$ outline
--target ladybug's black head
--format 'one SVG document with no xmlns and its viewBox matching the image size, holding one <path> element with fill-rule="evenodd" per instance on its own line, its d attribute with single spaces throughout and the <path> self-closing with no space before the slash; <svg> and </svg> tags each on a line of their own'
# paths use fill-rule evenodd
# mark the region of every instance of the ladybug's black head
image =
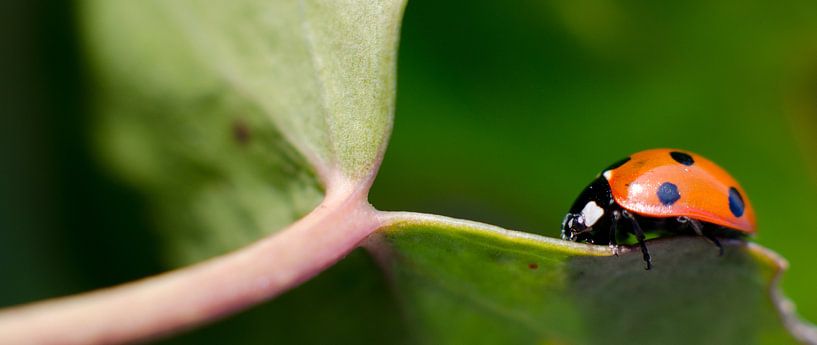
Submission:
<svg viewBox="0 0 817 345">
<path fill-rule="evenodd" d="M 573 241 L 594 243 L 603 240 L 609 237 L 610 219 L 614 207 L 609 185 L 604 177 L 600 176 L 587 187 L 583 191 L 576 200 L 569 211 L 564 218 L 561 227 L 561 231 L 562 239 Z"/>
<path fill-rule="evenodd" d="M 585 216 L 581 213 L 568 213 L 563 220 L 561 228 L 561 235 L 562 239 L 566 240 L 582 242 L 590 242 L 592 238 L 592 232 L 593 228 L 587 226 Z"/>
</svg>

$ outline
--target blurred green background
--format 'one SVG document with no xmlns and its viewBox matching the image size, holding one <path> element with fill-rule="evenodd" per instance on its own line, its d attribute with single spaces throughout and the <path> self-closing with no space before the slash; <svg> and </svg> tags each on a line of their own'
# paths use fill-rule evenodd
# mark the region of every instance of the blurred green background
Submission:
<svg viewBox="0 0 817 345">
<path fill-rule="evenodd" d="M 677 147 L 697 152 L 721 164 L 742 183 L 758 214 L 760 243 L 784 255 L 792 264 L 783 286 L 804 317 L 817 321 L 817 275 L 811 265 L 817 260 L 817 227 L 811 217 L 817 208 L 817 3 L 810 1 L 762 2 L 705 1 L 674 3 L 642 1 L 562 1 L 470 2 L 466 7 L 454 2 L 411 0 L 406 10 L 399 59 L 397 110 L 393 138 L 370 199 L 379 209 L 421 211 L 469 219 L 556 237 L 561 218 L 577 194 L 601 168 L 630 153 L 651 147 Z M 87 102 L 95 93 L 89 85 L 71 2 L 2 2 L 2 117 L 0 127 L 0 307 L 119 283 L 165 270 L 145 194 L 121 182 L 96 156 L 89 133 L 94 120 Z M 403 333 L 392 298 L 366 255 L 357 252 L 341 265 L 281 299 L 178 341 L 212 340 L 263 319 L 265 308 L 279 315 L 277 320 L 322 327 L 355 313 L 374 322 L 373 344 L 391 332 Z M 353 332 L 358 325 L 340 324 L 335 332 Z M 310 333 L 307 327 L 285 334 L 294 337 Z M 349 301 L 375 297 L 366 307 Z M 338 292 L 317 302 L 313 299 L 329 290 Z"/>
</svg>

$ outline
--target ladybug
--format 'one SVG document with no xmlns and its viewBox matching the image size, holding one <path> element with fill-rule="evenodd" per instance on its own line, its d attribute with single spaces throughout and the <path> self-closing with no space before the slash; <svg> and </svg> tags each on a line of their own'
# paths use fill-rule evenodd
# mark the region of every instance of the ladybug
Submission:
<svg viewBox="0 0 817 345">
<path fill-rule="evenodd" d="M 688 151 L 672 149 L 652 149 L 636 153 L 613 164 L 604 170 L 580 194 L 565 217 L 561 225 L 562 239 L 599 244 L 607 244 L 618 254 L 618 241 L 625 240 L 630 234 L 634 235 L 643 255 L 647 271 L 652 267 L 651 257 L 645 242 L 645 229 L 659 233 L 692 234 L 705 237 L 718 247 L 719 253 L 723 255 L 723 247 L 716 237 L 739 238 L 756 233 L 755 213 L 743 189 L 731 175 L 710 160 Z"/>
</svg>

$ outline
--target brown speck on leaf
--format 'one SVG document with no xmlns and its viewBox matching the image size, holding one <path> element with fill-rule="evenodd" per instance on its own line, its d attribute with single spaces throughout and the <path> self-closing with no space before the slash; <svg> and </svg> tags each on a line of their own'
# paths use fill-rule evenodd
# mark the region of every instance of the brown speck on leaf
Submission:
<svg viewBox="0 0 817 345">
<path fill-rule="evenodd" d="M 538 269 L 538 264 L 534 263 L 529 263 L 528 266 L 531 269 Z"/>
<path fill-rule="evenodd" d="M 245 145 L 249 142 L 250 138 L 250 129 L 244 121 L 240 120 L 234 120 L 232 127 L 232 132 L 234 140 L 241 145 Z"/>
</svg>

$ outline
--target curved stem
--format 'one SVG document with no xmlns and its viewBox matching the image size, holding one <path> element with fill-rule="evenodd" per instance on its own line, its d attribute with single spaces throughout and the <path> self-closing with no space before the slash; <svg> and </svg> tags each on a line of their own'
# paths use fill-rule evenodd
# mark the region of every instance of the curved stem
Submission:
<svg viewBox="0 0 817 345">
<path fill-rule="evenodd" d="M 25 305 L 0 311 L 0 344 L 39 343 L 80 344 L 101 344 L 130 342 L 150 339 L 212 321 L 276 296 L 316 275 L 342 258 L 381 225 L 374 210 L 367 202 L 365 190 L 353 190 L 349 188 L 330 188 L 324 201 L 312 212 L 288 228 L 245 248 L 195 265 L 131 283 L 78 295 Z"/>
</svg>

